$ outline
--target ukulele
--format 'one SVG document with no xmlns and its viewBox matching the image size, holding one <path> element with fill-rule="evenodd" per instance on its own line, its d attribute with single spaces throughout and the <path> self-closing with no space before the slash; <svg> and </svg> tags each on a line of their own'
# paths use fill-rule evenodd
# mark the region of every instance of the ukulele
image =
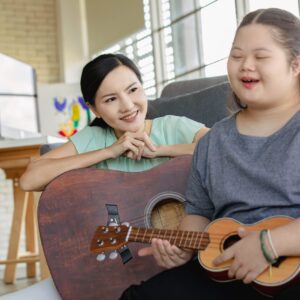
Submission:
<svg viewBox="0 0 300 300">
<path fill-rule="evenodd" d="M 233 280 L 228 278 L 227 273 L 232 261 L 227 261 L 216 267 L 212 262 L 217 256 L 240 239 L 237 233 L 237 229 L 242 225 L 250 231 L 259 231 L 263 229 L 271 229 L 291 222 L 293 219 L 288 217 L 280 216 L 277 217 L 270 217 L 252 225 L 245 225 L 229 218 L 224 218 L 218 219 L 210 223 L 204 232 L 156 229 L 154 228 L 144 228 L 121 225 L 119 226 L 99 226 L 96 231 L 90 245 L 90 250 L 95 253 L 102 253 L 108 251 L 113 251 L 126 246 L 129 242 L 150 243 L 153 238 L 165 239 L 176 246 L 199 251 L 197 256 L 202 267 L 207 270 L 209 274 L 214 280 L 221 281 L 226 281 Z M 276 295 L 282 289 L 298 280 L 300 267 L 300 257 L 280 257 L 276 263 L 272 266 L 272 276 L 269 272 L 268 269 L 261 273 L 253 282 L 254 287 L 260 292 L 267 295 L 272 296 Z"/>
</svg>

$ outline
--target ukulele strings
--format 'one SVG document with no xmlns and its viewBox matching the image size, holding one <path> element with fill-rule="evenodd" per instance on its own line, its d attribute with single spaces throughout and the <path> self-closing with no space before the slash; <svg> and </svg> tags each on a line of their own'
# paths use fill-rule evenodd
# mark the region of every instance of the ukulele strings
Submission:
<svg viewBox="0 0 300 300">
<path fill-rule="evenodd" d="M 208 236 L 202 236 L 203 232 L 196 232 L 199 240 L 200 246 L 202 242 L 207 244 L 210 245 L 210 248 L 215 248 L 219 249 L 220 247 L 220 242 L 222 241 L 223 237 L 222 235 L 218 235 L 220 237 L 216 238 L 212 238 L 211 234 L 208 234 Z M 182 236 L 176 235 L 176 230 L 171 230 L 168 232 L 174 231 L 174 236 L 177 236 L 173 242 L 179 246 L 182 242 L 186 243 L 183 246 L 191 245 L 189 246 L 195 245 L 195 241 L 196 237 L 190 236 L 192 237 L 187 237 L 187 233 L 191 233 L 191 231 L 185 231 L 183 235 Z M 131 232 L 131 238 L 134 243 L 134 239 L 138 239 L 141 241 L 146 241 L 147 239 L 152 240 L 152 237 L 153 233 L 149 233 L 147 234 L 143 233 L 133 234 Z M 106 239 L 110 241 L 113 238 L 117 239 L 122 232 L 125 236 L 128 232 L 128 230 L 121 230 L 120 232 L 113 234 L 115 235 L 111 235 Z M 173 236 L 166 236 L 162 234 L 161 236 L 154 237 L 154 238 L 171 240 Z M 217 235 L 213 233 L 213 237 Z M 148 230 L 153 230 L 151 229 L 145 229 Z M 158 230 L 160 229 L 156 229 L 154 230 Z M 102 240 L 106 240 L 105 238 Z"/>
<path fill-rule="evenodd" d="M 223 240 L 224 236 L 223 234 L 215 234 L 208 233 L 208 235 L 202 235 L 207 233 L 206 232 L 190 231 L 186 231 L 174 229 L 170 229 L 148 228 L 139 228 L 144 230 L 141 233 L 138 227 L 133 227 L 138 233 L 131 233 L 131 238 L 136 239 L 144 240 L 147 238 L 152 239 L 152 234 L 157 236 L 153 238 L 168 239 L 172 239 L 172 233 L 176 238 L 174 239 L 179 241 L 183 240 L 191 245 L 195 243 L 195 239 L 198 238 L 200 243 L 202 242 L 208 242 L 209 245 L 214 248 L 214 247 L 219 248 L 220 246 L 220 242 Z M 118 238 L 120 234 L 127 235 L 129 229 L 125 228 L 127 229 L 122 229 L 114 234 L 109 236 L 108 239 L 114 238 Z M 193 235 L 189 237 L 190 233 Z M 167 232 L 170 235 L 166 235 Z M 150 231 L 155 231 L 154 233 Z M 158 231 L 162 231 L 161 233 Z"/>
</svg>

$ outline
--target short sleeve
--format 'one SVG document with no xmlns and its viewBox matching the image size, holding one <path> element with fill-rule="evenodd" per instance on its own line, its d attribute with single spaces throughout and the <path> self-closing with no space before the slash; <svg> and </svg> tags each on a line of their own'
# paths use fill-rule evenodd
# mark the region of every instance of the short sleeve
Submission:
<svg viewBox="0 0 300 300">
<path fill-rule="evenodd" d="M 91 147 L 91 145 L 93 142 L 93 128 L 89 126 L 87 126 L 78 132 L 74 135 L 69 138 L 69 139 L 74 145 L 78 153 L 83 153 L 93 150 L 89 148 Z"/>
<path fill-rule="evenodd" d="M 185 209 L 187 214 L 191 214 L 198 215 L 205 217 L 211 220 L 213 218 L 214 208 L 213 204 L 210 198 L 207 190 L 205 186 L 205 181 L 206 157 L 205 151 L 206 147 L 205 142 L 209 139 L 205 136 L 204 138 L 199 141 L 195 150 L 189 175 L 186 192 L 186 198 Z"/>
<path fill-rule="evenodd" d="M 200 129 L 205 127 L 205 125 L 185 117 L 173 116 L 169 115 L 164 117 L 165 118 L 164 122 L 165 136 L 168 144 L 188 144 L 193 142 L 195 135 Z"/>
</svg>

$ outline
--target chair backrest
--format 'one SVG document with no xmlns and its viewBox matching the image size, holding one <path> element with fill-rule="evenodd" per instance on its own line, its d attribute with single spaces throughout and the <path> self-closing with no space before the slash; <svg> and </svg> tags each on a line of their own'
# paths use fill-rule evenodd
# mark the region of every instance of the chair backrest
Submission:
<svg viewBox="0 0 300 300">
<path fill-rule="evenodd" d="M 177 96 L 189 93 L 200 91 L 228 81 L 228 80 L 227 76 L 223 75 L 224 76 L 219 76 L 202 78 L 190 80 L 176 81 L 170 83 L 166 85 L 163 89 L 161 93 L 161 97 L 170 97 Z"/>
<path fill-rule="evenodd" d="M 224 82 L 202 90 L 173 97 L 168 97 L 162 98 L 149 102 L 149 117 L 152 118 L 160 117 L 166 115 L 171 115 L 184 116 L 204 124 L 208 127 L 212 127 L 214 124 L 230 114 L 228 107 L 228 102 L 231 90 L 228 82 Z"/>
</svg>

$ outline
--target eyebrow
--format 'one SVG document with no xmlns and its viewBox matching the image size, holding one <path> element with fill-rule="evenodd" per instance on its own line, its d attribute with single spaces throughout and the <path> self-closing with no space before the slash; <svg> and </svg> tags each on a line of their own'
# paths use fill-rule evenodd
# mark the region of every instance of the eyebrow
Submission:
<svg viewBox="0 0 300 300">
<path fill-rule="evenodd" d="M 262 51 L 273 52 L 271 50 L 263 47 L 258 47 L 260 48 L 255 48 L 254 51 Z M 231 49 L 234 50 L 238 50 L 243 51 L 243 49 L 239 47 L 235 46 Z"/>
<path fill-rule="evenodd" d="M 132 83 L 124 89 L 126 91 L 136 84 L 137 84 L 137 81 L 136 81 Z M 106 94 L 101 97 L 102 98 L 103 98 L 115 95 L 117 93 L 109 93 L 111 94 Z"/>
</svg>

